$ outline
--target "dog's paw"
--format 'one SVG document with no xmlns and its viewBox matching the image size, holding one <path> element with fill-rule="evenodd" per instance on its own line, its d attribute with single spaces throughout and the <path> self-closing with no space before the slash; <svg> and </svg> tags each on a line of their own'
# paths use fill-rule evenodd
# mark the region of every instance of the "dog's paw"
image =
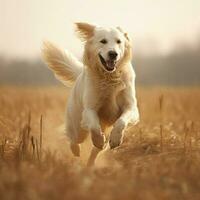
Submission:
<svg viewBox="0 0 200 200">
<path fill-rule="evenodd" d="M 119 146 L 120 146 L 120 145 L 123 141 L 123 134 L 120 132 L 118 132 L 112 131 L 110 137 L 109 144 L 111 149 L 113 149 Z"/>
<path fill-rule="evenodd" d="M 103 133 L 95 131 L 94 132 L 93 130 L 91 135 L 92 141 L 94 146 L 100 149 L 103 149 L 105 144 L 105 137 Z"/>
</svg>

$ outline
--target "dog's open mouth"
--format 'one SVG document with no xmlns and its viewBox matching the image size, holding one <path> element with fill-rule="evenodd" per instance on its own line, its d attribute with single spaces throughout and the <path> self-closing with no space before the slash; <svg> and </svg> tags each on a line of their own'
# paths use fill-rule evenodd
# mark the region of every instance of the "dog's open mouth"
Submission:
<svg viewBox="0 0 200 200">
<path fill-rule="evenodd" d="M 99 56 L 99 57 L 102 64 L 105 68 L 106 70 L 112 72 L 110 71 L 114 71 L 116 63 L 116 60 L 109 60 L 105 61 L 105 60 L 101 55 L 100 53 Z"/>
</svg>

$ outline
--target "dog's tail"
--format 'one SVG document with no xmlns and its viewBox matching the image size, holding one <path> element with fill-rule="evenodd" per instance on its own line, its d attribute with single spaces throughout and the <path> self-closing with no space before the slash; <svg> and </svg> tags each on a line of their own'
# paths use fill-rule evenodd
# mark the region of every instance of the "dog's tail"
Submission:
<svg viewBox="0 0 200 200">
<path fill-rule="evenodd" d="M 57 78 L 63 83 L 66 85 L 68 85 L 74 82 L 81 73 L 83 69 L 83 64 L 76 58 L 71 54 L 69 52 L 60 50 L 60 49 L 51 43 L 46 41 L 43 43 L 42 54 L 43 58 L 48 65 L 51 70 L 55 73 L 56 78 Z"/>
</svg>

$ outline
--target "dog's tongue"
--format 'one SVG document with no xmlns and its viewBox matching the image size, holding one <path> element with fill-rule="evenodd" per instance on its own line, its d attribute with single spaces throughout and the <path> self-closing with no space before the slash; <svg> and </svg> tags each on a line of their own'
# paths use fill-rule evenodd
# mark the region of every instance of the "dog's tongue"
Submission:
<svg viewBox="0 0 200 200">
<path fill-rule="evenodd" d="M 106 62 L 108 69 L 113 70 L 115 66 L 115 61 L 109 60 Z"/>
</svg>

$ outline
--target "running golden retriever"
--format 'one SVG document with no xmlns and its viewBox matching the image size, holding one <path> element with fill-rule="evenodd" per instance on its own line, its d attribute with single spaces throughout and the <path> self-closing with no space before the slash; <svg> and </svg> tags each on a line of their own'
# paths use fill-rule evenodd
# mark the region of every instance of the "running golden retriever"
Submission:
<svg viewBox="0 0 200 200">
<path fill-rule="evenodd" d="M 80 145 L 90 132 L 93 145 L 92 151 L 88 161 L 88 165 L 93 165 L 98 154 L 105 146 L 105 133 L 108 128 L 112 128 L 109 138 L 109 144 L 111 149 L 121 145 L 123 138 L 125 129 L 129 123 L 136 124 L 139 120 L 139 114 L 137 104 L 135 88 L 135 74 L 131 62 L 132 53 L 130 40 L 127 34 L 120 28 L 105 28 L 85 23 L 76 23 L 76 29 L 81 40 L 85 42 L 84 48 L 83 63 L 79 62 L 73 55 L 66 51 L 62 51 L 49 42 L 45 42 L 42 50 L 44 59 L 50 68 L 55 74 L 57 78 L 65 84 L 73 84 L 71 93 L 69 97 L 66 113 L 66 133 L 70 141 L 70 146 L 72 151 L 75 156 L 80 156 Z"/>
</svg>

